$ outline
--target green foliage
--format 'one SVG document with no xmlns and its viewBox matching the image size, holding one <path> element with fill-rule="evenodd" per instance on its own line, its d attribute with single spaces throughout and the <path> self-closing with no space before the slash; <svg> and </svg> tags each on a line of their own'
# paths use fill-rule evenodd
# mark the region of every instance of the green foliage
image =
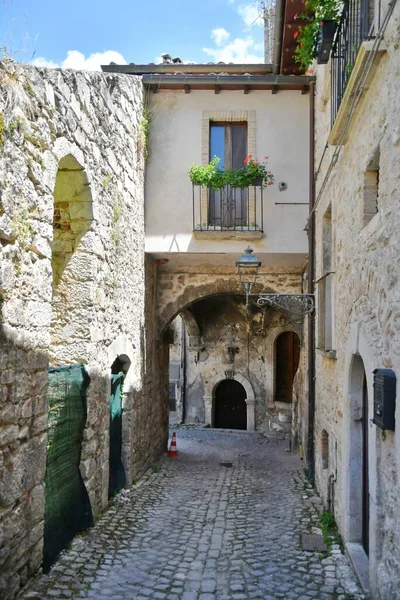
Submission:
<svg viewBox="0 0 400 600">
<path fill-rule="evenodd" d="M 152 468 L 152 473 L 155 474 L 160 472 L 161 470 L 159 466 L 158 465 L 154 465 Z"/>
<path fill-rule="evenodd" d="M 23 119 L 21 117 L 17 116 L 11 120 L 8 130 L 11 137 L 13 135 L 15 131 L 19 131 L 22 127 L 24 123 Z"/>
<path fill-rule="evenodd" d="M 151 114 L 151 109 L 145 105 L 143 112 L 142 118 L 140 122 L 139 129 L 139 144 L 143 152 L 145 159 L 147 159 L 149 155 L 149 151 L 148 144 L 150 128 Z"/>
<path fill-rule="evenodd" d="M 295 16 L 295 18 L 307 21 L 306 25 L 300 27 L 294 34 L 297 44 L 294 56 L 297 63 L 306 71 L 317 54 L 318 43 L 320 31 L 324 21 L 334 21 L 338 23 L 340 20 L 343 4 L 340 0 L 306 0 L 305 5 L 305 12 Z"/>
<path fill-rule="evenodd" d="M 108 171 L 104 176 L 102 180 L 102 185 L 104 189 L 106 189 L 108 188 L 112 178 L 112 176 Z"/>
<path fill-rule="evenodd" d="M 29 135 L 31 134 L 24 133 L 24 139 L 29 142 L 37 148 L 41 150 L 47 150 L 49 146 L 45 143 L 43 139 L 39 137 L 35 137 L 34 135 Z"/>
<path fill-rule="evenodd" d="M 218 157 L 214 156 L 211 162 L 206 165 L 192 164 L 189 169 L 188 174 L 193 184 L 218 189 L 229 185 L 235 188 L 243 188 L 248 187 L 254 184 L 255 179 L 261 178 L 263 187 L 274 184 L 274 177 L 271 171 L 267 169 L 267 156 L 262 163 L 254 159 L 249 154 L 244 161 L 245 165 L 243 168 L 224 170 L 217 168 L 220 161 Z"/>
<path fill-rule="evenodd" d="M 339 545 L 343 552 L 343 543 L 340 535 L 332 512 L 330 511 L 323 511 L 320 516 L 320 523 L 323 536 L 328 550 L 330 549 L 333 543 Z"/>
</svg>

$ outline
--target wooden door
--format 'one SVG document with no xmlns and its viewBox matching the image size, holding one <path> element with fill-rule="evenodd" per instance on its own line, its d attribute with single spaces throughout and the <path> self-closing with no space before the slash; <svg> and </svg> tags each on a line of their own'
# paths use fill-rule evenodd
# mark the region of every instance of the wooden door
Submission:
<svg viewBox="0 0 400 600">
<path fill-rule="evenodd" d="M 294 377 L 298 369 L 300 350 L 300 343 L 299 338 L 295 332 L 285 332 L 280 335 L 276 342 L 276 364 L 275 371 L 276 375 L 275 384 L 275 401 L 283 402 L 292 403 L 293 383 Z"/>
<path fill-rule="evenodd" d="M 228 379 L 221 382 L 216 390 L 215 405 L 215 427 L 219 428 L 236 429 L 247 429 L 247 408 L 245 400 L 246 394 L 244 387 L 238 382 L 234 380 Z"/>
</svg>

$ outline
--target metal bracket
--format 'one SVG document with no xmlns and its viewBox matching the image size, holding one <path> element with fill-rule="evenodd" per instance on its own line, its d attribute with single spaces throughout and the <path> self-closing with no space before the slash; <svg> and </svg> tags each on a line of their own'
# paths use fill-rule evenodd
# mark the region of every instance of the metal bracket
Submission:
<svg viewBox="0 0 400 600">
<path fill-rule="evenodd" d="M 280 310 L 283 310 L 289 313 L 300 316 L 311 315 L 315 309 L 315 301 L 314 294 L 301 294 L 270 293 L 266 294 L 255 294 L 253 295 L 258 296 L 257 305 L 263 307 L 267 305 Z"/>
</svg>

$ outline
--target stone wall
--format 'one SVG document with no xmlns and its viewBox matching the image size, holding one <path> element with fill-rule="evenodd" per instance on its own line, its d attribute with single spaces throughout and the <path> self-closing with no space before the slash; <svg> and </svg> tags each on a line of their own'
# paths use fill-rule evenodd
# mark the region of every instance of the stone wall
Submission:
<svg viewBox="0 0 400 600">
<path fill-rule="evenodd" d="M 209 264 L 194 266 L 160 266 L 158 272 L 158 295 L 157 300 L 158 330 L 160 335 L 173 319 L 187 306 L 200 299 L 211 295 L 222 294 L 243 294 L 243 289 L 239 281 L 233 258 L 231 267 L 213 266 Z M 253 289 L 254 293 L 265 292 L 302 292 L 302 267 L 261 267 L 257 280 L 257 284 Z"/>
<path fill-rule="evenodd" d="M 399 378 L 400 353 L 399 314 L 397 308 L 400 298 L 398 259 L 400 248 L 400 216 L 398 208 L 400 176 L 400 127 L 398 115 L 398 100 L 400 57 L 398 46 L 400 7 L 396 6 L 383 38 L 387 51 L 376 57 L 375 74 L 366 87 L 353 117 L 345 145 L 341 149 L 330 175 L 325 179 L 335 148 L 331 146 L 325 154 L 317 180 L 317 196 L 325 183 L 317 208 L 317 280 L 323 273 L 323 215 L 331 209 L 333 236 L 333 335 L 332 352 L 317 351 L 316 372 L 317 405 L 315 438 L 317 451 L 316 472 L 317 484 L 326 502 L 331 501 L 345 541 L 362 544 L 362 523 L 361 473 L 362 469 L 362 399 L 363 379 L 365 373 L 368 399 L 368 458 L 370 521 L 369 577 L 373 599 L 392 600 L 400 597 L 400 527 L 396 515 L 400 514 L 400 490 L 398 477 L 400 462 L 400 431 L 397 423 L 395 432 L 381 430 L 373 424 L 373 370 L 380 367 L 392 368 Z M 316 139 L 316 166 L 320 163 L 330 128 L 329 65 L 317 70 Z M 365 195 L 370 193 L 366 175 L 379 148 L 379 179 L 376 214 L 365 217 Z M 323 461 L 323 432 L 329 436 L 328 462 Z M 330 474 L 334 478 L 333 488 L 329 484 Z"/>
<path fill-rule="evenodd" d="M 95 516 L 108 504 L 109 406 L 111 364 L 119 355 L 129 367 L 124 386 L 122 457 L 128 482 L 146 468 L 165 445 L 164 421 L 157 417 L 158 402 L 151 402 L 151 370 L 155 361 L 150 352 L 145 363 L 145 322 L 151 320 L 154 303 L 149 305 L 145 318 L 143 152 L 145 140 L 142 131 L 142 83 L 135 77 L 32 68 L 5 62 L 0 65 L 0 192 L 1 345 L 0 352 L 0 597 L 10 599 L 40 566 L 42 558 L 44 505 L 44 476 L 46 461 L 47 399 L 47 366 L 84 362 L 91 378 L 88 394 L 88 412 L 81 457 L 81 473 L 89 494 Z"/>
<path fill-rule="evenodd" d="M 158 312 L 164 324 L 181 307 L 179 314 L 171 324 L 175 333 L 170 355 L 171 360 L 179 361 L 182 354 L 180 330 L 180 321 L 184 322 L 186 333 L 184 355 L 184 401 L 183 420 L 187 423 L 204 423 L 214 426 L 215 392 L 218 384 L 226 378 L 226 372 L 231 372 L 239 379 L 244 378 L 250 390 L 253 414 L 249 422 L 259 430 L 268 432 L 290 433 L 290 425 L 285 427 L 278 420 L 278 411 L 291 413 L 292 405 L 280 406 L 275 401 L 276 341 L 280 334 L 292 331 L 302 336 L 302 320 L 281 311 L 270 308 L 262 310 L 254 305 L 247 309 L 240 289 L 237 274 L 233 269 L 186 267 L 181 269 L 160 267 L 158 278 Z M 298 292 L 302 290 L 302 269 L 268 268 L 260 273 L 257 291 Z M 304 364 L 305 347 L 302 343 L 301 364 Z M 179 402 L 178 413 L 182 416 L 182 408 Z M 298 425 L 296 420 L 296 439 Z"/>
</svg>

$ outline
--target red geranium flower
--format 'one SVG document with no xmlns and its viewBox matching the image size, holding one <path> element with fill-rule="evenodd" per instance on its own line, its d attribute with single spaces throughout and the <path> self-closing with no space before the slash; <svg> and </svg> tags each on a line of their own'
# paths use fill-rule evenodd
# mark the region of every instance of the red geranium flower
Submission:
<svg viewBox="0 0 400 600">
<path fill-rule="evenodd" d="M 296 40 L 299 35 L 299 31 L 296 31 L 293 36 L 294 40 L 295 38 Z"/>
</svg>

